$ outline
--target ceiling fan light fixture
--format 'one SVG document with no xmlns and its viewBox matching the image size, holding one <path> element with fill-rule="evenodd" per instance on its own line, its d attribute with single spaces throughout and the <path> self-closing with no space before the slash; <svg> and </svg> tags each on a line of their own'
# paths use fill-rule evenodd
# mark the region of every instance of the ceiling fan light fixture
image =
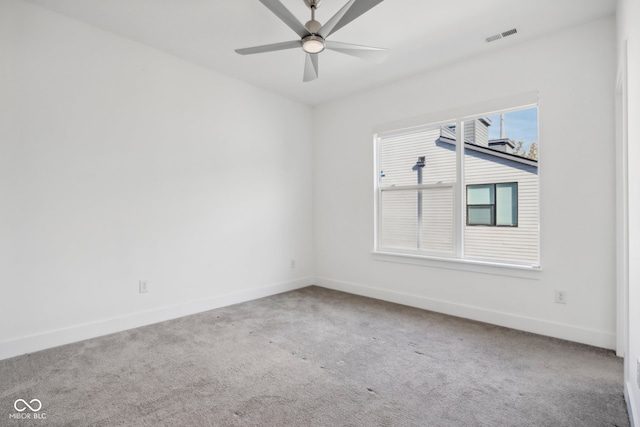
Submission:
<svg viewBox="0 0 640 427">
<path fill-rule="evenodd" d="M 304 51 L 310 54 L 316 54 L 322 52 L 325 48 L 325 43 L 323 38 L 319 36 L 312 34 L 302 39 L 302 47 Z"/>
<path fill-rule="evenodd" d="M 384 54 L 386 49 L 376 48 L 332 41 L 326 42 L 326 38 L 336 31 L 342 28 L 384 0 L 350 0 L 323 25 L 315 19 L 315 12 L 322 0 L 304 0 L 305 5 L 311 10 L 311 20 L 304 25 L 282 4 L 282 0 L 258 0 L 300 37 L 295 40 L 234 50 L 239 54 L 246 55 L 292 49 L 301 47 L 306 54 L 303 82 L 311 81 L 318 78 L 318 54 L 327 49 L 353 56 L 366 59 L 380 58 L 380 54 Z"/>
</svg>

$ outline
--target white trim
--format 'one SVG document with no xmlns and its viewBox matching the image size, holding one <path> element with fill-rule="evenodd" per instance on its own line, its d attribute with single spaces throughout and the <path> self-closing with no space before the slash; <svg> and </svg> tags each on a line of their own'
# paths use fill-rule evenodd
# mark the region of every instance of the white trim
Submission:
<svg viewBox="0 0 640 427">
<path fill-rule="evenodd" d="M 380 186 L 380 191 L 397 191 L 416 190 L 436 188 L 453 188 L 455 183 L 437 183 L 435 184 L 427 184 L 411 185 L 389 186 L 386 187 Z"/>
<path fill-rule="evenodd" d="M 464 212 L 466 201 L 463 201 L 464 195 L 463 187 L 465 184 L 465 154 L 466 144 L 464 144 L 464 136 L 465 132 L 464 125 L 464 121 L 458 120 L 455 125 L 456 129 L 455 135 L 456 139 L 456 178 L 454 194 L 454 213 L 453 217 L 454 231 L 454 253 L 456 258 L 460 259 L 464 259 L 465 250 L 464 227 L 464 220 L 465 214 Z"/>
<path fill-rule="evenodd" d="M 625 39 L 621 54 L 622 58 L 616 85 L 616 210 L 616 258 L 617 330 L 617 355 L 623 357 L 628 353 L 628 334 L 627 330 L 629 321 L 628 312 L 629 271 L 628 240 L 629 233 L 628 222 L 628 141 L 627 130 L 628 124 L 627 101 L 627 42 Z"/>
<path fill-rule="evenodd" d="M 615 333 L 590 329 L 534 318 L 447 301 L 439 300 L 416 295 L 386 290 L 364 285 L 335 280 L 327 278 L 316 278 L 315 285 L 327 288 L 382 300 L 450 315 L 529 332 L 609 349 L 615 348 Z"/>
<path fill-rule="evenodd" d="M 631 427 L 640 427 L 640 408 L 636 407 L 636 403 L 638 400 L 634 394 L 633 387 L 626 380 L 624 387 L 624 395 L 627 405 L 628 413 Z"/>
<path fill-rule="evenodd" d="M 158 308 L 150 310 L 79 325 L 49 331 L 0 342 L 0 360 L 79 341 L 97 337 L 202 312 L 260 298 L 309 286 L 313 283 L 312 278 L 304 278 L 287 282 L 257 287 L 245 290 Z"/>
<path fill-rule="evenodd" d="M 380 226 L 380 220 L 381 216 L 380 211 L 381 190 L 380 181 L 379 156 L 380 136 L 375 134 L 374 133 L 373 144 L 374 142 L 373 151 L 374 154 L 373 159 L 373 171 L 374 175 L 373 190 L 373 199 L 374 207 L 373 205 L 374 219 L 373 224 L 374 246 L 378 247 L 379 238 L 381 233 Z"/>
<path fill-rule="evenodd" d="M 396 252 L 386 252 L 383 250 L 374 250 L 372 253 L 373 258 L 378 261 L 402 263 L 406 264 L 473 272 L 480 273 L 503 276 L 515 277 L 528 279 L 539 280 L 542 269 L 538 266 L 507 263 L 501 263 L 493 261 L 486 261 L 452 257 L 417 254 Z"/>
</svg>

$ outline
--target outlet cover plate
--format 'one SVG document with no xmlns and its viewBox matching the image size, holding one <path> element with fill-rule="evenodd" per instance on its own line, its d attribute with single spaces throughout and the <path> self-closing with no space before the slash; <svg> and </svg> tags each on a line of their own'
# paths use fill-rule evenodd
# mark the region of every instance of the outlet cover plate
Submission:
<svg viewBox="0 0 640 427">
<path fill-rule="evenodd" d="M 555 290 L 555 302 L 559 304 L 567 304 L 567 294 L 566 290 Z"/>
<path fill-rule="evenodd" d="M 148 281 L 146 280 L 140 280 L 139 283 L 139 293 L 147 293 L 149 290 Z"/>
</svg>

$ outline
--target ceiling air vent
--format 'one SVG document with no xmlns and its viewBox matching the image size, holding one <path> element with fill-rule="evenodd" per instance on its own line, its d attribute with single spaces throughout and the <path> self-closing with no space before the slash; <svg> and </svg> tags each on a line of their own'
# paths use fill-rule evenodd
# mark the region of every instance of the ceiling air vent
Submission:
<svg viewBox="0 0 640 427">
<path fill-rule="evenodd" d="M 517 29 L 513 27 L 513 29 L 508 30 L 486 38 L 486 42 L 489 43 L 509 36 L 513 35 L 517 33 Z"/>
</svg>

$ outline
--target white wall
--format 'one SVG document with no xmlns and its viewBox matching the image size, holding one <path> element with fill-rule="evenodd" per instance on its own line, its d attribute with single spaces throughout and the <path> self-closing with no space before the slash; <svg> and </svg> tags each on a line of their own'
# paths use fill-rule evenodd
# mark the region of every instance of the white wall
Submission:
<svg viewBox="0 0 640 427">
<path fill-rule="evenodd" d="M 0 251 L 0 358 L 307 285 L 313 275 L 313 234 L 311 137 L 312 109 L 124 39 L 17 0 L 1 0 L 0 11 Z M 138 279 L 149 280 L 150 293 L 138 294 Z M 295 258 L 297 269 L 290 269 L 291 260 Z"/>
<path fill-rule="evenodd" d="M 626 97 L 620 97 L 619 101 L 626 101 L 626 119 L 621 134 L 626 136 L 621 152 L 627 151 L 627 157 L 621 160 L 626 163 L 627 176 L 622 178 L 626 178 L 628 183 L 626 205 L 622 204 L 628 219 L 628 229 L 623 231 L 628 233 L 628 266 L 621 276 L 628 275 L 628 284 L 623 282 L 623 288 L 627 286 L 628 318 L 627 325 L 627 346 L 625 353 L 625 392 L 633 425 L 640 426 L 640 387 L 637 367 L 640 359 L 640 266 L 637 262 L 640 258 L 640 226 L 637 221 L 640 216 L 640 120 L 640 83 L 638 79 L 640 72 L 640 29 L 637 24 L 640 20 L 640 3 L 636 0 L 619 0 L 617 14 L 619 75 L 627 74 Z M 625 43 L 627 52 L 626 59 L 626 70 L 624 70 L 624 53 Z"/>
<path fill-rule="evenodd" d="M 318 107 L 315 114 L 316 131 L 314 135 L 316 244 L 316 282 L 325 286 L 609 348 L 615 348 L 616 315 L 615 250 L 615 142 L 614 133 L 615 37 L 614 18 L 608 18 L 523 44 L 473 58 L 403 81 Z M 525 278 L 381 261 L 371 255 L 374 243 L 373 131 L 389 123 L 412 121 L 416 118 L 530 91 L 538 91 L 540 124 L 541 234 L 542 273 Z M 554 288 L 567 290 L 568 305 L 554 304 Z"/>
</svg>

